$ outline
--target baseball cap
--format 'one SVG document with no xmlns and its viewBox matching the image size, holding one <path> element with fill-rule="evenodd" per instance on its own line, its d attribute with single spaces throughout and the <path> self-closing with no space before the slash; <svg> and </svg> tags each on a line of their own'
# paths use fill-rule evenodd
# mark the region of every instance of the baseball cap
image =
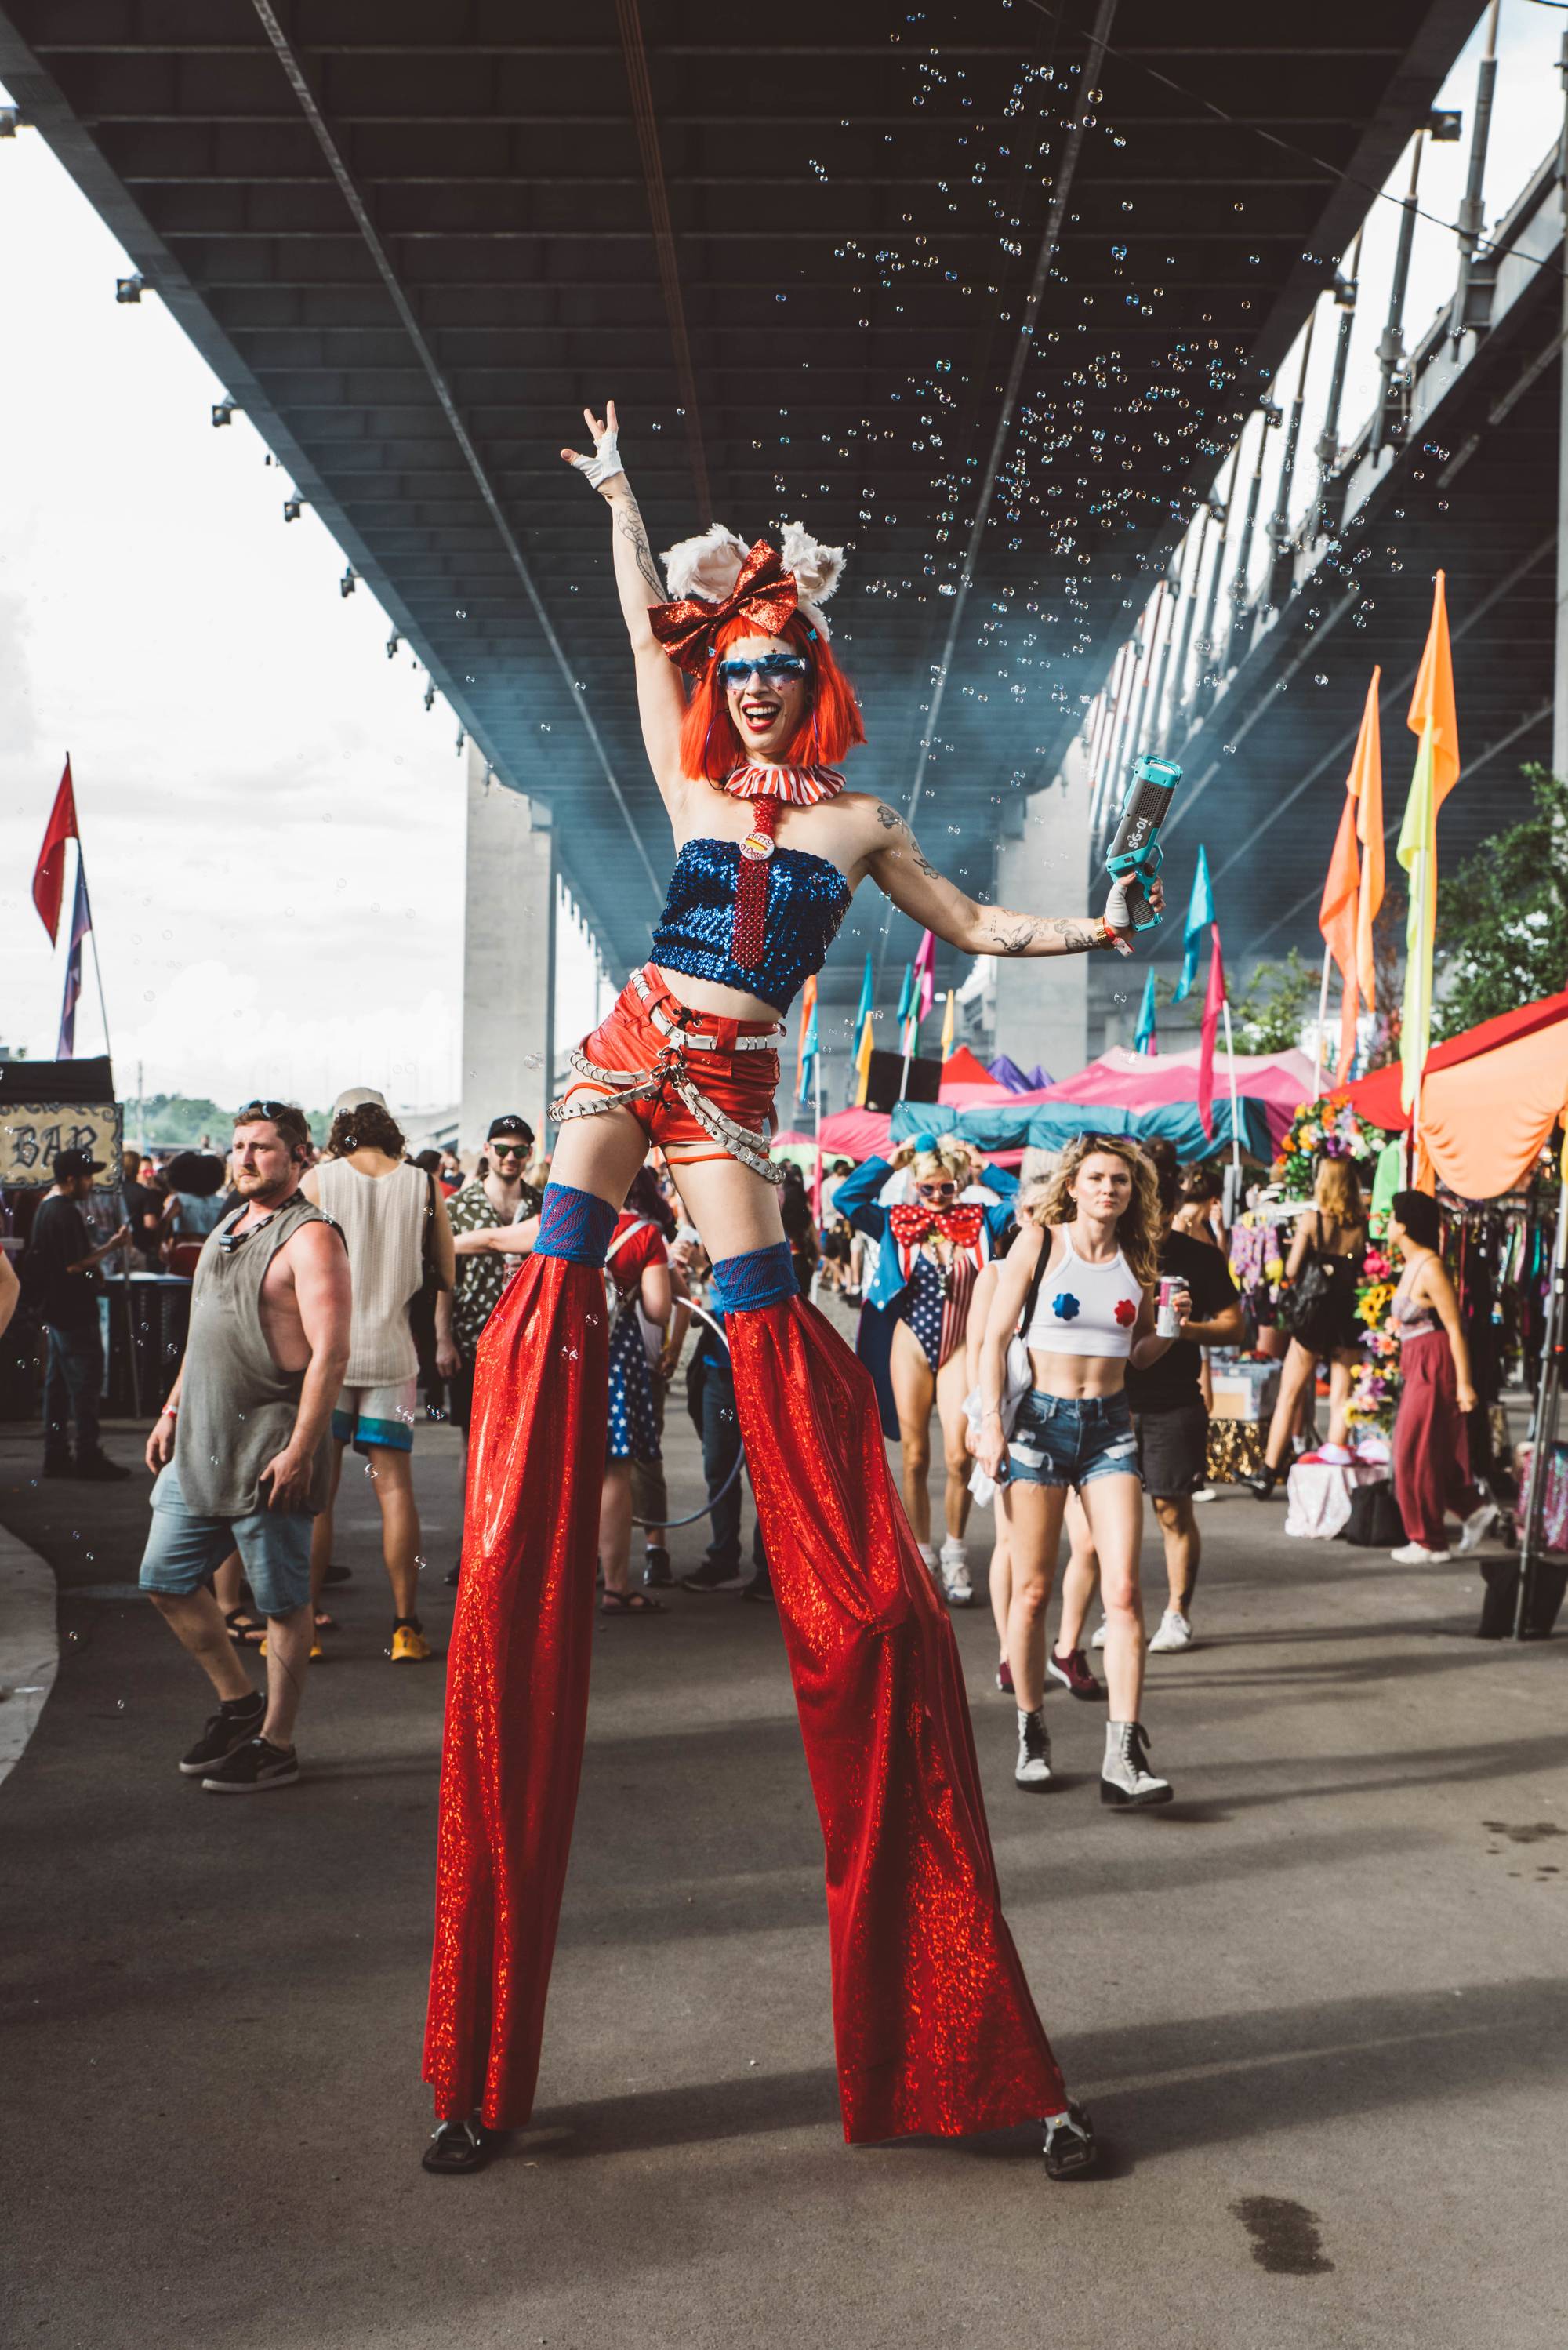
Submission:
<svg viewBox="0 0 1568 2350">
<path fill-rule="evenodd" d="M 486 1141 L 493 1141 L 502 1137 L 519 1136 L 531 1145 L 535 1139 L 534 1130 L 529 1122 L 519 1114 L 502 1114 L 492 1120 L 487 1131 Z"/>
<path fill-rule="evenodd" d="M 365 1087 L 354 1087 L 344 1089 L 336 1098 L 332 1107 L 333 1117 L 363 1106 L 374 1105 L 384 1109 L 389 1107 L 381 1091 Z"/>
<path fill-rule="evenodd" d="M 83 1149 L 69 1149 L 56 1154 L 52 1163 L 56 1182 L 103 1171 L 108 1162 L 94 1159 L 89 1150 Z"/>
</svg>

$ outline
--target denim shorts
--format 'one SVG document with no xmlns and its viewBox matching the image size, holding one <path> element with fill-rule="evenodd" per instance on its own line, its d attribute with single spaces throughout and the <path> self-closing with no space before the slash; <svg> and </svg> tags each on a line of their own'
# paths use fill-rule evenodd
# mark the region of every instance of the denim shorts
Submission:
<svg viewBox="0 0 1568 2350">
<path fill-rule="evenodd" d="M 161 1470 L 153 1490 L 151 1525 L 140 1572 L 140 1589 L 173 1596 L 191 1596 L 235 1549 L 258 1610 L 266 1617 L 285 1617 L 309 1601 L 311 1541 L 315 1519 L 310 1513 L 258 1509 L 255 1513 L 232 1518 L 199 1515 L 187 1508 L 171 1463 Z"/>
<path fill-rule="evenodd" d="M 1022 1399 L 1009 1443 L 1011 1481 L 1056 1487 L 1082 1487 L 1097 1478 L 1116 1475 L 1139 1476 L 1137 1452 L 1129 1405 L 1124 1392 L 1099 1398 L 1064 1399 L 1033 1389 Z"/>
</svg>

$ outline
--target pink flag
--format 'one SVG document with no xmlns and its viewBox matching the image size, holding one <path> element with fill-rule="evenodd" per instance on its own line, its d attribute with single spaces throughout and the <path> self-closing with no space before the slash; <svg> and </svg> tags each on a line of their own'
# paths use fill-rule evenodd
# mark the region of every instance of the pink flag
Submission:
<svg viewBox="0 0 1568 2350">
<path fill-rule="evenodd" d="M 1227 993 L 1218 924 L 1210 926 L 1211 957 L 1201 1024 L 1198 1089 L 1198 1105 L 1205 1136 L 1211 1140 L 1214 1133 L 1213 1099 L 1213 1065 L 1216 1035 Z"/>
<path fill-rule="evenodd" d="M 923 935 L 914 961 L 913 968 L 919 992 L 917 1017 L 921 1021 L 929 1013 L 934 998 L 934 973 L 935 942 L 933 931 L 927 930 Z"/>
</svg>

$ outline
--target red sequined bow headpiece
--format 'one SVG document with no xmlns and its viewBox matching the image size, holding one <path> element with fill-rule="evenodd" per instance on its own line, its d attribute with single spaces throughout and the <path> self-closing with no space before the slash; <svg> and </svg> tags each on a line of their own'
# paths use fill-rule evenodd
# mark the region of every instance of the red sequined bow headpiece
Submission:
<svg viewBox="0 0 1568 2350">
<path fill-rule="evenodd" d="M 715 631 L 732 619 L 743 618 L 763 634 L 778 637 L 798 606 L 796 577 L 785 568 L 778 550 L 761 538 L 751 546 L 729 595 L 717 603 L 689 596 L 649 608 L 648 617 L 654 634 L 670 658 L 683 670 L 698 673 L 706 664 Z"/>
<path fill-rule="evenodd" d="M 920 1202 L 895 1205 L 888 1210 L 889 1226 L 900 1249 L 914 1250 L 934 1233 L 948 1239 L 955 1247 L 972 1249 L 977 1245 L 985 1217 L 982 1202 L 960 1203 L 941 1211 L 934 1211 Z"/>
</svg>

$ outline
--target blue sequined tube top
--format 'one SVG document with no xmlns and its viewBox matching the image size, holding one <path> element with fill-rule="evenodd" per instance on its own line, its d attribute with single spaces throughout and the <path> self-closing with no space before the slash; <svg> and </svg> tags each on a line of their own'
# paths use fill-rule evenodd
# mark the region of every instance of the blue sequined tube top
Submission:
<svg viewBox="0 0 1568 2350">
<path fill-rule="evenodd" d="M 684 845 L 672 874 L 664 911 L 652 938 L 651 960 L 662 968 L 737 989 L 785 1013 L 806 976 L 820 971 L 852 898 L 848 883 L 836 865 L 812 853 L 778 846 L 767 862 L 766 919 L 763 957 L 755 967 L 742 969 L 731 957 L 740 863 L 739 843 L 713 838 L 696 838 Z"/>
</svg>

